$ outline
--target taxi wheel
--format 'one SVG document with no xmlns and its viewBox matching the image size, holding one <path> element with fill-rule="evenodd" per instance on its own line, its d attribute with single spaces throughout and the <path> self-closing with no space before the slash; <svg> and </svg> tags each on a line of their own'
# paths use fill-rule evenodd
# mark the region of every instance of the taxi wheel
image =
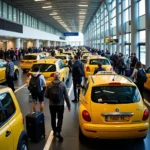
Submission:
<svg viewBox="0 0 150 150">
<path fill-rule="evenodd" d="M 24 140 L 23 139 L 18 149 L 19 150 L 28 150 L 28 145 L 26 141 Z"/>
<path fill-rule="evenodd" d="M 86 138 L 83 134 L 80 127 L 79 128 L 79 139 L 81 142 L 85 142 Z"/>
<path fill-rule="evenodd" d="M 17 70 L 15 70 L 14 77 L 15 80 L 18 80 L 19 76 L 19 71 Z"/>
</svg>

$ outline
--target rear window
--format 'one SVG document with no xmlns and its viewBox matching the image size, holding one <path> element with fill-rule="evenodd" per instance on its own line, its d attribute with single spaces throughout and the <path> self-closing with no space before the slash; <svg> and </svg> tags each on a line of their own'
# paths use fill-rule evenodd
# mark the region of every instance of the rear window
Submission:
<svg viewBox="0 0 150 150">
<path fill-rule="evenodd" d="M 36 60 L 37 58 L 37 56 L 31 55 L 26 55 L 26 57 L 25 55 L 23 59 L 26 60 Z"/>
<path fill-rule="evenodd" d="M 40 69 L 40 72 L 55 72 L 56 70 L 56 66 L 52 64 L 36 64 L 32 66 L 31 71 L 31 72 L 35 72 L 35 70 L 34 70 L 37 65 Z"/>
<path fill-rule="evenodd" d="M 114 104 L 112 103 L 118 104 L 135 103 L 139 101 L 140 100 L 140 96 L 138 91 L 136 87 L 132 86 L 104 86 L 100 87 L 93 87 L 92 90 L 92 101 L 96 103 L 109 103 Z"/>
<path fill-rule="evenodd" d="M 91 59 L 90 62 L 91 65 L 97 65 L 100 61 L 102 64 L 103 65 L 110 65 L 110 62 L 106 59 Z"/>
<path fill-rule="evenodd" d="M 80 61 L 84 64 L 87 63 L 87 60 L 85 59 Z"/>
<path fill-rule="evenodd" d="M 55 58 L 65 60 L 66 58 L 66 56 L 55 56 Z"/>
<path fill-rule="evenodd" d="M 83 59 L 87 59 L 88 56 L 83 56 Z"/>
</svg>

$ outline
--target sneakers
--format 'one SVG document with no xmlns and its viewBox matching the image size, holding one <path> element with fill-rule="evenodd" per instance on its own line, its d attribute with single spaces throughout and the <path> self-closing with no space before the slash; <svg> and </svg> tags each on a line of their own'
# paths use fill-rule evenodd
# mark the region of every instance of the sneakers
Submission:
<svg viewBox="0 0 150 150">
<path fill-rule="evenodd" d="M 63 141 L 63 138 L 60 133 L 57 132 L 55 136 L 57 137 L 59 141 Z"/>
<path fill-rule="evenodd" d="M 73 103 L 77 103 L 78 101 L 74 99 L 75 100 L 72 100 Z"/>
</svg>

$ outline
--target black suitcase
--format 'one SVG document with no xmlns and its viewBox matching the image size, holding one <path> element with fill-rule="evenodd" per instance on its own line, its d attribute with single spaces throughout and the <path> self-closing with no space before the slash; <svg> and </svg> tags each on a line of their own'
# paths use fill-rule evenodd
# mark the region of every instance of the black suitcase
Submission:
<svg viewBox="0 0 150 150">
<path fill-rule="evenodd" d="M 41 137 L 45 137 L 45 125 L 44 118 L 44 114 L 40 112 L 35 112 L 37 113 L 29 113 L 26 117 L 26 128 L 27 130 L 28 138 L 35 142 L 36 142 L 40 141 Z"/>
</svg>

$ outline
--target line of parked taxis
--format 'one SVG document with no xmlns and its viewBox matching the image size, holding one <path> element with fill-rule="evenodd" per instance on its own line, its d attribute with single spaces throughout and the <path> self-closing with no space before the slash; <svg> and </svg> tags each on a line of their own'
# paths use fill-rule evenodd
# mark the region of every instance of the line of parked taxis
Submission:
<svg viewBox="0 0 150 150">
<path fill-rule="evenodd" d="M 86 49 L 82 53 L 81 61 L 83 62 L 85 71 L 85 76 L 87 79 L 83 86 L 80 86 L 81 90 L 80 97 L 80 101 L 78 113 L 79 117 L 79 139 L 82 141 L 86 139 L 87 137 L 91 138 L 114 139 L 136 138 L 140 139 L 144 139 L 148 133 L 149 123 L 149 112 L 147 108 L 144 104 L 138 89 L 134 83 L 126 77 L 118 75 L 114 72 L 109 60 L 107 58 L 99 56 L 92 56 Z M 5 149 L 14 150 L 14 149 L 21 150 L 28 150 L 27 135 L 24 128 L 24 119 L 20 109 L 16 98 L 13 92 L 9 88 L 0 86 L 0 150 L 7 150 Z M 69 73 L 68 62 L 73 58 L 76 51 L 71 52 L 65 52 L 64 50 L 62 54 L 58 52 L 55 57 L 48 57 L 51 55 L 45 52 L 37 54 L 26 54 L 21 63 L 21 69 L 25 72 L 29 70 L 26 81 L 28 84 L 29 76 L 35 72 L 34 71 L 35 66 L 40 66 L 40 73 L 44 75 L 47 84 L 53 80 L 55 72 L 60 72 L 61 80 L 65 82 L 69 79 Z M 93 75 L 94 71 L 97 66 L 98 62 L 102 62 L 103 66 L 101 66 L 107 70 L 103 72 L 99 72 L 95 75 Z M 148 89 L 150 89 L 150 68 L 146 70 L 148 79 L 144 86 Z M 15 66 L 15 72 L 20 70 Z M 0 64 L 6 64 L 5 60 L 0 60 L 4 62 Z M 5 70 L 6 66 L 2 68 Z"/>
</svg>

